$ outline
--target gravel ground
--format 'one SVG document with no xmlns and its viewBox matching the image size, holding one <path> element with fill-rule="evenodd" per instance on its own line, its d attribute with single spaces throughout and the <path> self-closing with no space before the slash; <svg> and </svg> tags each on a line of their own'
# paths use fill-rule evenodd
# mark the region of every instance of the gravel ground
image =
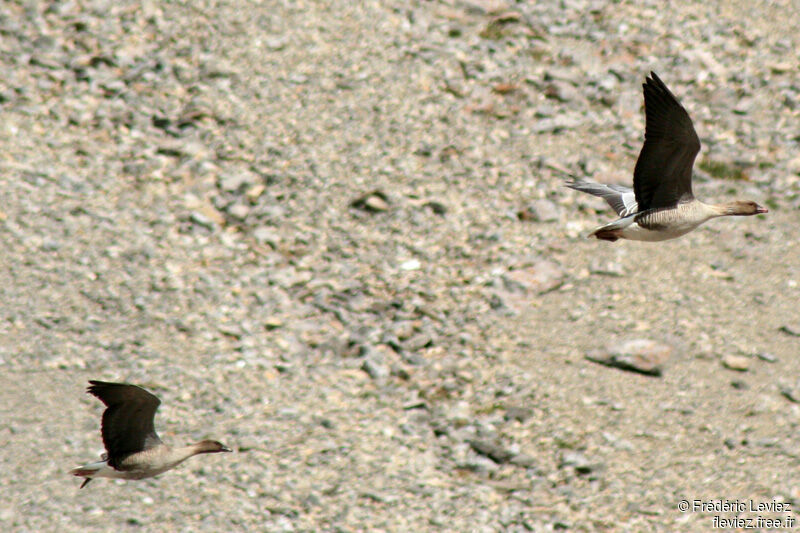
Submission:
<svg viewBox="0 0 800 533">
<path fill-rule="evenodd" d="M 800 266 L 797 225 L 800 202 L 800 85 L 796 2 L 641 2 L 363 1 L 79 1 L 0 3 L 0 188 L 0 292 L 3 302 L 0 326 L 0 521 L 3 531 L 705 531 L 736 512 L 678 511 L 679 500 L 785 502 L 792 511 L 738 513 L 791 520 L 800 507 L 800 360 Z M 713 221 L 679 240 L 657 244 L 586 241 L 583 234 L 613 217 L 602 201 L 561 187 L 565 173 L 629 184 L 643 129 L 641 85 L 650 69 L 656 71 L 690 111 L 703 144 L 694 192 L 707 201 L 749 198 L 771 208 L 768 216 Z M 191 459 L 174 472 L 140 482 L 96 481 L 82 491 L 66 471 L 99 455 L 101 403 L 84 393 L 87 379 L 126 381 L 146 386 L 164 401 L 155 422 L 168 443 L 216 437 L 238 452 Z M 657 378 L 588 361 L 632 339 L 650 339 L 643 357 L 667 357 Z"/>
</svg>

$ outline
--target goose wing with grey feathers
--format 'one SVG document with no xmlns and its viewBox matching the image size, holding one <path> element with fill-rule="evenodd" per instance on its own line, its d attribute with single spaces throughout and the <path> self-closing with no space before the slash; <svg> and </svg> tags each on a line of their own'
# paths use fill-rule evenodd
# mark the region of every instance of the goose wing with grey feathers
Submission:
<svg viewBox="0 0 800 533">
<path fill-rule="evenodd" d="M 634 191 L 626 187 L 614 184 L 604 184 L 574 177 L 568 183 L 567 181 L 566 186 L 579 191 L 588 193 L 603 198 L 616 212 L 621 218 L 638 212 L 638 206 Z"/>
</svg>

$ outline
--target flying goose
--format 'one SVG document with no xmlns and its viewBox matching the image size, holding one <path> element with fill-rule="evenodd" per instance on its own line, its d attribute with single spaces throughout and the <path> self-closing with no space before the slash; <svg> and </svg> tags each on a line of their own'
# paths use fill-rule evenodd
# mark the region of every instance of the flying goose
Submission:
<svg viewBox="0 0 800 533">
<path fill-rule="evenodd" d="M 619 185 L 607 185 L 577 178 L 565 184 L 570 188 L 601 197 L 616 211 L 620 218 L 596 229 L 590 235 L 602 240 L 615 241 L 620 238 L 645 241 L 660 241 L 680 237 L 712 218 L 731 215 L 746 216 L 767 213 L 767 209 L 751 201 L 736 201 L 723 204 L 706 204 L 694 198 L 691 183 L 693 163 L 700 149 L 700 142 L 687 112 L 657 75 L 652 71 L 643 86 L 646 119 L 645 140 L 634 169 L 633 190 Z"/>
<path fill-rule="evenodd" d="M 101 432 L 107 453 L 102 456 L 103 461 L 87 464 L 69 471 L 73 475 L 85 478 L 80 488 L 85 487 L 94 477 L 102 477 L 137 480 L 156 476 L 174 467 L 195 454 L 227 452 L 232 451 L 219 442 L 211 440 L 205 440 L 183 447 L 171 447 L 164 444 L 154 430 L 154 417 L 161 400 L 143 388 L 131 384 L 91 381 L 87 391 L 102 401 L 107 407 L 103 414 Z"/>
</svg>

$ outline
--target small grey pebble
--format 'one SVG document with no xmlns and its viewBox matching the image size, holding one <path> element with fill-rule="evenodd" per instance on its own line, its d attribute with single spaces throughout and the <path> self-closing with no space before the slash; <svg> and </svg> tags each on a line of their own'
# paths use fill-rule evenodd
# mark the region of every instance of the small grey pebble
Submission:
<svg viewBox="0 0 800 533">
<path fill-rule="evenodd" d="M 525 407 L 509 407 L 506 411 L 504 416 L 505 420 L 509 421 L 514 420 L 522 422 L 529 418 L 533 415 L 533 410 L 529 408 Z"/>
<path fill-rule="evenodd" d="M 499 445 L 489 441 L 475 439 L 477 440 L 470 440 L 469 443 L 473 450 L 479 454 L 488 457 L 497 463 L 507 463 L 515 454 Z"/>
<path fill-rule="evenodd" d="M 764 361 L 771 363 L 775 363 L 779 360 L 778 359 L 774 354 L 766 352 L 759 352 L 757 355 L 758 358 Z"/>
<path fill-rule="evenodd" d="M 247 217 L 250 212 L 250 208 L 246 205 L 237 203 L 227 208 L 227 210 L 230 216 L 234 218 L 239 220 L 243 220 L 247 218 Z"/>
</svg>

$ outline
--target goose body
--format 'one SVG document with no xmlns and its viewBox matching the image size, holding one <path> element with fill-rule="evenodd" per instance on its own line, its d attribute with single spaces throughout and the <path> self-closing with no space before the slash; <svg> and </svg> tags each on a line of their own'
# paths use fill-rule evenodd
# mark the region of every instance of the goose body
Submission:
<svg viewBox="0 0 800 533">
<path fill-rule="evenodd" d="M 232 451 L 216 440 L 205 440 L 183 447 L 171 447 L 163 443 L 154 430 L 154 417 L 161 400 L 141 387 L 128 384 L 91 381 L 87 392 L 99 398 L 107 407 L 103 414 L 101 432 L 107 452 L 100 461 L 87 464 L 69 471 L 73 475 L 85 478 L 81 488 L 97 477 L 137 480 L 156 476 L 175 467 L 190 457 L 197 454 L 227 452 Z"/>
<path fill-rule="evenodd" d="M 769 212 L 753 201 L 736 201 L 723 204 L 706 204 L 696 199 L 692 193 L 691 180 L 693 164 L 700 149 L 700 143 L 689 115 L 657 75 L 652 72 L 643 85 L 646 121 L 645 140 L 634 170 L 633 189 L 613 184 L 603 184 L 588 180 L 575 178 L 566 183 L 568 187 L 603 198 L 616 211 L 620 218 L 596 229 L 590 235 L 603 240 L 615 241 L 619 238 L 654 242 L 676 238 L 686 234 L 710 219 L 722 216 L 747 216 Z"/>
<path fill-rule="evenodd" d="M 86 478 L 81 486 L 82 489 L 92 478 L 101 477 L 120 479 L 136 480 L 154 477 L 175 467 L 190 457 L 202 453 L 226 452 L 230 449 L 217 449 L 212 445 L 208 451 L 201 450 L 198 443 L 189 446 L 173 448 L 163 444 L 147 450 L 129 455 L 115 467 L 110 466 L 107 459 L 89 464 L 73 469 L 70 473 L 74 475 Z M 220 444 L 213 441 L 206 441 L 210 443 Z"/>
</svg>

